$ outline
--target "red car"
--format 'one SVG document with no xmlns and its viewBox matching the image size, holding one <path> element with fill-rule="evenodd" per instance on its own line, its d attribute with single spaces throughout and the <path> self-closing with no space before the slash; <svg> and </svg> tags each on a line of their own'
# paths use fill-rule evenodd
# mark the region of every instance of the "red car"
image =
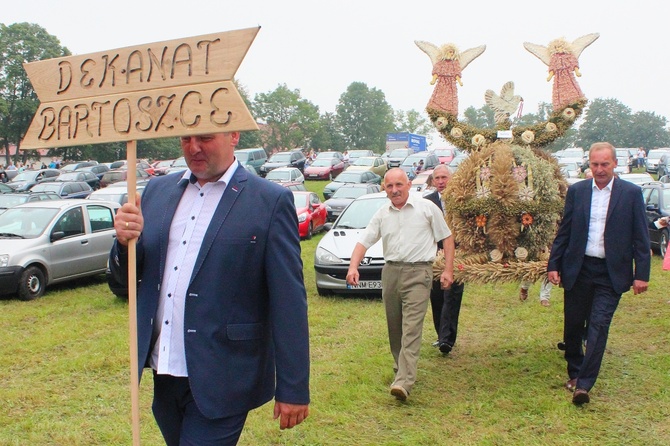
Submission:
<svg viewBox="0 0 670 446">
<path fill-rule="evenodd" d="M 317 232 L 323 229 L 327 219 L 327 212 L 325 204 L 321 202 L 316 193 L 307 191 L 293 191 L 295 205 L 299 222 L 298 227 L 299 235 L 301 239 L 310 239 L 313 233 Z"/>
<path fill-rule="evenodd" d="M 336 177 L 344 170 L 345 166 L 344 162 L 340 159 L 334 158 L 326 158 L 320 159 L 316 158 L 309 166 L 304 167 L 304 175 L 305 179 L 326 179 L 331 180 Z"/>
<path fill-rule="evenodd" d="M 439 159 L 440 164 L 444 164 L 448 165 L 452 160 L 455 156 L 455 152 L 454 149 L 448 148 L 442 148 L 438 149 L 434 150 L 435 155 L 437 155 Z"/>
</svg>

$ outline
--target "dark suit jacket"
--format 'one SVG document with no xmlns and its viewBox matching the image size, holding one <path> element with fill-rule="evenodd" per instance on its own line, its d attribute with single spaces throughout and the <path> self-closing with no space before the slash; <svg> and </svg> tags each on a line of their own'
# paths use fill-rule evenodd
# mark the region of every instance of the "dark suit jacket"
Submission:
<svg viewBox="0 0 670 446">
<path fill-rule="evenodd" d="M 444 212 L 444 211 L 440 195 L 440 193 L 436 190 L 425 196 L 423 197 L 431 201 L 438 206 L 441 211 Z M 438 249 L 443 249 L 443 245 L 442 241 L 438 241 Z"/>
<path fill-rule="evenodd" d="M 309 402 L 309 365 L 307 309 L 296 214 L 291 191 L 249 174 L 240 166 L 227 187 L 213 217 L 202 244 L 185 298 L 184 337 L 187 366 L 192 393 L 201 413 L 210 418 L 224 417 L 246 412 L 272 399 L 286 403 L 305 404 Z M 137 243 L 138 293 L 137 306 L 139 371 L 147 365 L 152 349 L 152 334 L 167 251 L 169 230 L 173 216 L 187 183 L 179 173 L 152 179 L 142 194 L 142 210 L 145 222 L 142 234 Z M 116 242 L 111 253 L 110 266 L 116 280 L 127 283 L 127 252 Z"/>
<path fill-rule="evenodd" d="M 604 238 L 607 268 L 614 291 L 621 294 L 629 290 L 634 279 L 648 281 L 650 273 L 650 245 L 644 204 L 640 188 L 632 183 L 615 178 L 613 184 L 606 218 Z M 585 180 L 574 184 L 568 189 L 563 218 L 552 247 L 547 271 L 558 271 L 561 275 L 561 280 L 566 291 L 572 289 L 582 266 L 586 248 L 588 234 L 593 180 Z"/>
</svg>

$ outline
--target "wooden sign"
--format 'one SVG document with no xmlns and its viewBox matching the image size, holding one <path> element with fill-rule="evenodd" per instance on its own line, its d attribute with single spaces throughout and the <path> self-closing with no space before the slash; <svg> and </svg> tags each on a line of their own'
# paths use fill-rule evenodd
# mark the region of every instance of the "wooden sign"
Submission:
<svg viewBox="0 0 670 446">
<path fill-rule="evenodd" d="M 259 28 L 245 29 L 125 48 L 85 55 L 45 60 L 24 65 L 35 91 L 42 102 L 21 145 L 22 149 L 50 148 L 55 147 L 233 131 L 258 130 L 257 126 L 232 81 Z"/>
</svg>

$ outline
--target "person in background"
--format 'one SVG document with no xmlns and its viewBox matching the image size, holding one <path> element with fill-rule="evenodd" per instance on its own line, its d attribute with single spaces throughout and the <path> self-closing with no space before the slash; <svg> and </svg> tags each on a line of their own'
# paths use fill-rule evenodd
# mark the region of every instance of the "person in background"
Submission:
<svg viewBox="0 0 670 446">
<path fill-rule="evenodd" d="M 553 286 L 551 282 L 550 283 L 546 277 L 541 283 L 540 294 L 539 299 L 542 306 L 546 307 L 550 306 L 550 297 Z M 528 296 L 528 290 L 532 284 L 531 282 L 527 281 L 522 281 L 520 287 L 519 299 L 523 301 L 527 300 Z"/>
<path fill-rule="evenodd" d="M 439 209 L 429 202 L 417 196 L 410 195 L 411 182 L 401 168 L 392 168 L 384 175 L 385 191 L 391 201 L 376 212 L 353 250 L 346 278 L 348 284 L 355 286 L 359 283 L 358 267 L 368 248 L 382 238 L 385 261 L 382 273 L 382 297 L 385 308 L 390 347 L 393 356 L 395 377 L 391 385 L 391 395 L 404 402 L 408 397 L 416 380 L 417 366 L 420 350 L 423 324 L 433 280 L 433 262 L 436 255 L 438 242 L 442 242 L 445 255 L 445 268 L 440 277 L 442 289 L 448 289 L 453 283 L 453 269 L 454 247 L 453 237 Z"/>
<path fill-rule="evenodd" d="M 646 154 L 645 150 L 641 147 L 639 147 L 637 153 L 637 167 L 640 168 L 645 167 L 645 162 Z"/>
<path fill-rule="evenodd" d="M 593 172 L 593 179 L 575 183 L 568 188 L 562 220 L 552 246 L 547 268 L 549 281 L 555 285 L 562 284 L 564 289 L 564 338 L 568 377 L 566 388 L 573 391 L 572 403 L 579 405 L 590 402 L 590 391 L 597 380 L 606 346 L 611 322 L 622 294 L 632 287 L 635 295 L 647 291 L 650 272 L 650 246 L 646 214 L 640 187 L 613 175 L 618 161 L 614 147 L 606 141 L 592 144 L 589 153 L 590 166 Z M 587 349 L 585 353 L 582 340 L 586 332 Z"/>
<path fill-rule="evenodd" d="M 309 349 L 307 308 L 296 216 L 292 193 L 287 189 L 247 173 L 233 155 L 241 133 L 231 132 L 181 137 L 181 148 L 188 167 L 187 171 L 153 178 L 135 203 L 126 203 L 119 210 L 115 219 L 116 240 L 110 254 L 110 267 L 115 281 L 127 284 L 128 241 L 137 239 L 137 268 L 139 283 L 137 300 L 138 354 L 141 377 L 142 367 L 151 367 L 154 375 L 153 414 L 168 446 L 213 444 L 234 445 L 238 441 L 249 411 L 275 398 L 274 413 L 282 429 L 295 427 L 309 415 Z M 254 209 L 254 219 L 249 219 L 249 209 Z"/>
<path fill-rule="evenodd" d="M 455 345 L 457 336 L 458 324 L 464 288 L 464 284 L 460 282 L 454 282 L 450 288 L 443 290 L 439 280 L 434 280 L 430 294 L 430 299 L 434 326 L 438 339 L 433 345 L 438 347 L 441 352 L 445 355 L 449 354 Z M 452 175 L 450 169 L 444 164 L 437 165 L 432 173 L 436 191 L 424 197 L 432 202 L 438 207 L 445 217 L 447 213 L 446 205 L 443 199 L 443 194 Z M 438 249 L 442 249 L 442 244 L 438 242 Z"/>
</svg>

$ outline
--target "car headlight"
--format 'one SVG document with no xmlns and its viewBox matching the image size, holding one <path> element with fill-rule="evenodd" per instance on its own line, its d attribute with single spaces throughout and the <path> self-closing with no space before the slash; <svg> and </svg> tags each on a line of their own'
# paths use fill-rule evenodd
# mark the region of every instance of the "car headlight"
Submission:
<svg viewBox="0 0 670 446">
<path fill-rule="evenodd" d="M 3 254 L 1 255 L 0 256 L 0 267 L 7 267 L 9 263 L 9 255 L 7 254 Z"/>
<path fill-rule="evenodd" d="M 299 223 L 301 223 L 307 220 L 308 214 L 306 213 L 300 213 L 302 214 L 298 215 L 298 219 Z"/>
<path fill-rule="evenodd" d="M 315 254 L 315 263 L 322 264 L 341 264 L 346 263 L 338 257 L 327 250 L 321 247 L 317 247 Z"/>
</svg>

